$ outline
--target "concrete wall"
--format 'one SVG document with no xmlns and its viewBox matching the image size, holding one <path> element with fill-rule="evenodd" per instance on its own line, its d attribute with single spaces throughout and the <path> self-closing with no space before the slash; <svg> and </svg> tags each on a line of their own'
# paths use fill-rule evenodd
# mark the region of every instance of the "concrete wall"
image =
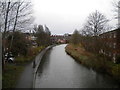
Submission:
<svg viewBox="0 0 120 90">
<path fill-rule="evenodd" d="M 42 58 L 46 52 L 46 51 L 50 49 L 55 45 L 50 45 L 52 46 L 49 46 L 43 50 L 42 49 L 41 53 L 36 56 L 35 61 L 34 76 L 33 81 L 33 89 L 35 85 L 36 74 L 39 66 L 42 59 Z"/>
</svg>

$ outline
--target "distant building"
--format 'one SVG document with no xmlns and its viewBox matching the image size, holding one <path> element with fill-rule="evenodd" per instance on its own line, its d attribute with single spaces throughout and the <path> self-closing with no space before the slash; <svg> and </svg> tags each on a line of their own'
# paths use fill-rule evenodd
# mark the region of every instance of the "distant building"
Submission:
<svg viewBox="0 0 120 90">
<path fill-rule="evenodd" d="M 120 29 L 118 29 L 104 33 L 100 35 L 100 38 L 103 44 L 103 46 L 101 46 L 101 48 L 100 53 L 101 53 L 111 58 L 111 61 L 112 59 L 114 63 L 120 62 Z"/>
<path fill-rule="evenodd" d="M 66 34 L 64 35 L 51 35 L 51 39 L 52 43 L 68 43 L 71 36 L 70 34 Z"/>
<path fill-rule="evenodd" d="M 36 37 L 31 33 L 24 33 L 26 38 L 26 39 L 30 41 L 33 47 L 36 47 L 37 45 L 36 41 L 37 37 Z"/>
</svg>

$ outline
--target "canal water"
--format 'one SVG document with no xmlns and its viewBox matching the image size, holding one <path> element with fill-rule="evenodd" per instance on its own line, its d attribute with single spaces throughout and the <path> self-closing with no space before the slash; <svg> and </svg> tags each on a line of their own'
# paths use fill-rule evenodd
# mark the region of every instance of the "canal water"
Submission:
<svg viewBox="0 0 120 90">
<path fill-rule="evenodd" d="M 111 77 L 107 76 L 108 75 L 103 75 L 99 73 L 85 67 L 77 62 L 72 58 L 68 55 L 66 54 L 65 49 L 66 44 L 62 44 L 64 45 L 59 45 L 54 47 L 48 51 L 47 52 L 43 57 L 43 58 L 38 69 L 36 76 L 35 84 L 35 88 L 114 88 L 118 87 L 118 83 L 117 85 L 116 81 L 112 80 Z"/>
</svg>

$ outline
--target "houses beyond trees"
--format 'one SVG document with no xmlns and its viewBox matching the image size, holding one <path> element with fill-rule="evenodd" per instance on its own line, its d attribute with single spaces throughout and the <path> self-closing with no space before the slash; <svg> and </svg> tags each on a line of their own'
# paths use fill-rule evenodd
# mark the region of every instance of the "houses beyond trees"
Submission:
<svg viewBox="0 0 120 90">
<path fill-rule="evenodd" d="M 68 43 L 71 37 L 71 34 L 66 34 L 62 35 L 51 35 L 51 40 L 53 44 L 63 44 Z"/>
</svg>

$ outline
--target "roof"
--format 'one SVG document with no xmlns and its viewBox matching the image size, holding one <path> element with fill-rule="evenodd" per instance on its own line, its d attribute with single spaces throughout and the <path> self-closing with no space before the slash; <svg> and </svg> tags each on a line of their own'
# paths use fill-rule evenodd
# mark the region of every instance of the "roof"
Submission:
<svg viewBox="0 0 120 90">
<path fill-rule="evenodd" d="M 100 34 L 99 36 L 111 33 L 115 32 L 120 31 L 120 28 L 113 30 Z"/>
</svg>

